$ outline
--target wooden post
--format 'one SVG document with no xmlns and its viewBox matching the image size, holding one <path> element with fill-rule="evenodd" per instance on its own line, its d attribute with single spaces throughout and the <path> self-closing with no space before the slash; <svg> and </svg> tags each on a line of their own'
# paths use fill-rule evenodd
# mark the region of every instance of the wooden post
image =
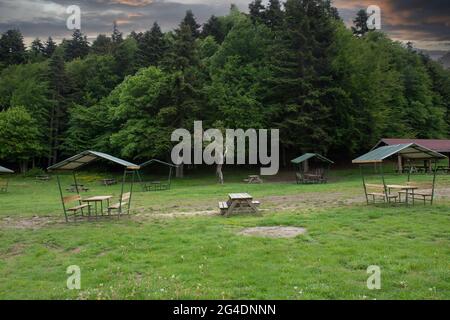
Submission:
<svg viewBox="0 0 450 320">
<path fill-rule="evenodd" d="M 398 158 L 398 170 L 400 171 L 398 171 L 400 174 L 403 173 L 403 164 L 402 157 L 399 153 Z"/>
<path fill-rule="evenodd" d="M 307 173 L 309 170 L 309 164 L 308 162 L 310 161 L 306 160 L 305 160 L 303 164 L 303 168 L 305 173 Z"/>
</svg>

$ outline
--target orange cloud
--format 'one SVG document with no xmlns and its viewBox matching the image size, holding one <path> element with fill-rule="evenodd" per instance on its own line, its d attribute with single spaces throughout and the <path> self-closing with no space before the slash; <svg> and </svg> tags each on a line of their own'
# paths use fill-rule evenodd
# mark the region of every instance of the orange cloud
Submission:
<svg viewBox="0 0 450 320">
<path fill-rule="evenodd" d="M 154 2 L 152 1 L 154 0 L 112 0 L 111 3 L 116 4 L 121 4 L 136 7 L 141 7 L 146 6 Z"/>
</svg>

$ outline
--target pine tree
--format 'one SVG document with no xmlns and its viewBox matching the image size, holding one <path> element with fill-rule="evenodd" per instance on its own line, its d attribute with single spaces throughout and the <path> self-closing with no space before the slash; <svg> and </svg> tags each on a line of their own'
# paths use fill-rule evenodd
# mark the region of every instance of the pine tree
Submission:
<svg viewBox="0 0 450 320">
<path fill-rule="evenodd" d="M 333 26 L 330 20 L 331 7 L 321 0 L 287 0 L 285 7 L 285 26 L 277 38 L 280 39 L 273 49 L 272 60 L 274 77 L 270 79 L 271 89 L 268 93 L 268 102 L 276 112 L 276 121 L 282 133 L 281 140 L 285 147 L 308 151 L 324 152 L 330 146 L 329 123 L 332 105 L 329 101 L 329 91 L 331 79 L 331 50 L 333 39 Z M 309 137 L 301 142 L 296 137 Z"/>
<path fill-rule="evenodd" d="M 354 26 L 352 26 L 352 30 L 355 35 L 361 37 L 365 35 L 366 33 L 370 31 L 367 25 L 368 17 L 367 13 L 365 10 L 361 9 L 362 10 L 359 10 L 355 19 L 353 20 Z"/>
<path fill-rule="evenodd" d="M 66 75 L 64 57 L 62 50 L 56 50 L 49 61 L 49 68 L 47 78 L 51 92 L 53 104 L 50 112 L 49 127 L 49 147 L 48 164 L 49 166 L 57 162 L 59 147 L 61 141 L 61 135 L 63 131 L 67 113 L 67 105 L 66 96 L 69 91 L 68 79 Z"/>
<path fill-rule="evenodd" d="M 56 43 L 55 43 L 51 37 L 49 37 L 45 44 L 45 47 L 44 54 L 46 58 L 50 58 L 53 54 L 57 47 Z"/>
<path fill-rule="evenodd" d="M 216 16 L 212 15 L 209 19 L 203 26 L 202 33 L 202 37 L 205 38 L 209 36 L 213 36 L 217 43 L 222 43 L 225 37 L 220 20 Z"/>
<path fill-rule="evenodd" d="M 201 26 L 202 25 L 198 24 L 192 11 L 190 10 L 189 9 L 186 13 L 186 14 L 180 25 L 180 28 L 182 24 L 189 26 L 192 34 L 192 36 L 194 39 L 199 37 L 200 36 L 200 32 L 199 29 Z"/>
<path fill-rule="evenodd" d="M 283 13 L 281 9 L 281 5 L 279 0 L 270 0 L 265 12 L 265 20 L 266 25 L 273 29 L 279 28 L 282 25 L 283 21 Z"/>
<path fill-rule="evenodd" d="M 89 43 L 87 40 L 86 36 L 82 34 L 81 30 L 77 29 L 73 32 L 72 39 L 68 41 L 65 50 L 65 58 L 69 61 L 78 58 L 82 58 L 86 56 L 89 52 Z"/>
<path fill-rule="evenodd" d="M 0 39 L 0 61 L 7 65 L 15 64 L 19 64 L 25 62 L 26 58 L 25 46 L 23 40 L 23 36 L 19 30 L 9 30 L 3 33 Z"/>
<path fill-rule="evenodd" d="M 33 56 L 40 56 L 45 54 L 45 46 L 44 46 L 39 38 L 37 38 L 32 42 L 30 51 Z"/>
<path fill-rule="evenodd" d="M 101 34 L 99 34 L 96 39 L 93 43 L 91 49 L 93 53 L 103 55 L 107 54 L 111 54 L 113 49 L 113 42 L 111 38 L 105 35 Z"/>
<path fill-rule="evenodd" d="M 118 44 L 120 44 L 123 40 L 123 35 L 118 29 L 117 23 L 118 22 L 114 21 L 113 26 L 113 32 L 111 36 L 112 42 L 117 45 Z"/>
<path fill-rule="evenodd" d="M 156 66 L 158 65 L 166 50 L 166 43 L 162 32 L 157 22 L 155 22 L 150 30 L 145 32 L 139 40 L 138 47 L 138 62 L 141 67 Z"/>
<path fill-rule="evenodd" d="M 265 18 L 265 8 L 262 4 L 262 0 L 255 0 L 249 4 L 249 13 L 251 18 L 254 23 L 259 22 L 264 22 Z"/>
<path fill-rule="evenodd" d="M 172 70 L 184 71 L 186 68 L 197 66 L 199 61 L 197 44 L 191 30 L 190 26 L 184 23 L 181 23 L 180 28 L 176 32 L 174 42 L 171 47 L 168 54 L 165 58 L 163 63 L 166 68 Z"/>
</svg>

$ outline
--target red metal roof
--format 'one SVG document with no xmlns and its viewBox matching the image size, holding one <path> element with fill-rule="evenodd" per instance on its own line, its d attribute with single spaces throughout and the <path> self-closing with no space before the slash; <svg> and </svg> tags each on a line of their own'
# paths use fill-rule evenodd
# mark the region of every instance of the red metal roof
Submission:
<svg viewBox="0 0 450 320">
<path fill-rule="evenodd" d="M 437 152 L 450 153 L 450 140 L 428 139 L 400 139 L 384 138 L 378 143 L 376 147 L 383 145 L 392 145 L 403 144 L 414 143 Z"/>
</svg>

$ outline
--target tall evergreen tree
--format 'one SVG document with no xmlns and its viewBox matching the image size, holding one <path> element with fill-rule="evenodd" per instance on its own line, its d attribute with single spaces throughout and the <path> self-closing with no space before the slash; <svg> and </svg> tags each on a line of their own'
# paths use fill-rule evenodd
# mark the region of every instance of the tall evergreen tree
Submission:
<svg viewBox="0 0 450 320">
<path fill-rule="evenodd" d="M 30 53 L 32 58 L 36 59 L 44 57 L 45 53 L 45 47 L 39 38 L 36 38 L 32 43 L 30 49 Z"/>
<path fill-rule="evenodd" d="M 367 25 L 368 17 L 366 10 L 362 9 L 358 11 L 357 15 L 353 21 L 354 26 L 352 26 L 352 30 L 355 35 L 360 37 L 365 35 L 366 33 L 370 31 Z"/>
<path fill-rule="evenodd" d="M 331 48 L 333 41 L 333 26 L 330 19 L 331 7 L 321 0 L 288 0 L 285 5 L 285 25 L 279 37 L 280 41 L 273 49 L 273 62 L 275 76 L 271 79 L 271 89 L 268 93 L 268 103 L 272 104 L 278 124 L 281 130 L 281 141 L 285 147 L 312 151 L 325 152 L 330 143 L 329 130 L 328 126 L 332 105 L 329 101 L 329 91 L 331 79 Z M 309 138 L 299 141 L 296 137 L 300 136 Z"/>
<path fill-rule="evenodd" d="M 59 148 L 61 141 L 61 137 L 67 118 L 67 95 L 69 92 L 69 88 L 68 79 L 66 75 L 64 57 L 62 50 L 56 50 L 52 56 L 49 63 L 49 68 L 47 78 L 51 92 L 51 96 L 53 103 L 50 113 L 49 126 L 49 148 L 48 165 L 51 165 L 57 162 Z"/>
<path fill-rule="evenodd" d="M 44 54 L 46 58 L 50 58 L 53 54 L 57 47 L 56 43 L 53 41 L 52 37 L 49 37 L 46 42 L 45 45 L 45 47 Z"/>
<path fill-rule="evenodd" d="M 111 36 L 112 42 L 117 45 L 118 44 L 120 44 L 123 40 L 123 36 L 122 32 L 120 32 L 118 28 L 117 23 L 118 22 L 114 21 L 113 26 L 113 32 Z"/>
<path fill-rule="evenodd" d="M 197 66 L 199 58 L 198 55 L 198 50 L 196 42 L 189 25 L 181 22 L 180 28 L 176 30 L 174 42 L 169 50 L 168 55 L 166 55 L 163 63 L 165 67 L 171 70 L 179 71 L 183 71 L 190 67 Z"/>
<path fill-rule="evenodd" d="M 249 4 L 249 13 L 251 18 L 254 23 L 257 22 L 264 22 L 265 18 L 265 8 L 263 4 L 262 5 L 262 0 L 255 0 Z"/>
<path fill-rule="evenodd" d="M 111 38 L 103 34 L 99 34 L 96 39 L 93 43 L 91 49 L 93 53 L 101 55 L 111 54 L 113 49 L 113 42 Z"/>
<path fill-rule="evenodd" d="M 192 11 L 190 10 L 188 10 L 184 18 L 181 23 L 180 28 L 182 24 L 189 26 L 191 31 L 192 35 L 193 38 L 197 38 L 201 35 L 200 34 L 199 28 L 202 26 L 199 24 L 198 24 Z"/>
<path fill-rule="evenodd" d="M 202 37 L 205 38 L 209 36 L 213 36 L 217 43 L 222 43 L 225 37 L 225 36 L 220 20 L 215 16 L 213 14 L 203 26 L 202 33 Z"/>
<path fill-rule="evenodd" d="M 25 46 L 23 40 L 23 36 L 19 30 L 8 30 L 4 33 L 3 33 L 0 39 L 0 61 L 7 65 L 15 64 L 19 64 L 25 62 L 26 57 Z"/>
<path fill-rule="evenodd" d="M 138 43 L 138 62 L 140 67 L 156 66 L 158 65 L 166 50 L 166 42 L 163 34 L 157 22 L 155 22 L 150 30 L 145 32 L 140 39 Z"/>
<path fill-rule="evenodd" d="M 267 26 L 269 26 L 272 30 L 281 26 L 283 22 L 283 13 L 281 9 L 281 4 L 279 0 L 270 0 L 265 12 L 264 20 Z"/>
<path fill-rule="evenodd" d="M 82 58 L 86 56 L 89 52 L 89 42 L 87 41 L 87 37 L 78 29 L 77 29 L 73 32 L 72 39 L 68 41 L 67 42 L 65 50 L 65 58 L 69 61 L 78 58 Z"/>
</svg>

